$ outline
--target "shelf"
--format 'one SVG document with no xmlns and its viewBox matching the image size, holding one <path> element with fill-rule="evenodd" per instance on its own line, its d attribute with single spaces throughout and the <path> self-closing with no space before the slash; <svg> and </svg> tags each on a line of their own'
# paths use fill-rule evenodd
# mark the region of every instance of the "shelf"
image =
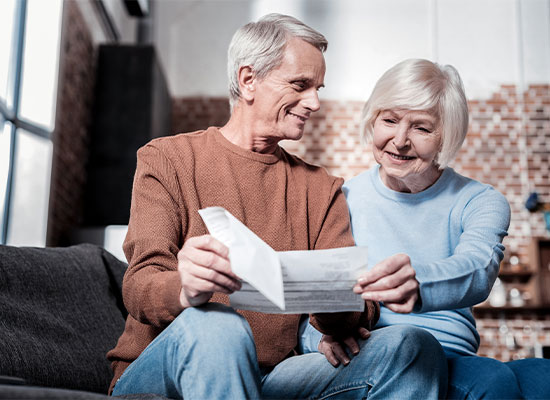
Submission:
<svg viewBox="0 0 550 400">
<path fill-rule="evenodd" d="M 530 270 L 512 271 L 502 271 L 501 269 L 498 276 L 501 278 L 506 280 L 516 278 L 523 279 L 527 279 L 533 276 L 534 272 Z"/>
<path fill-rule="evenodd" d="M 488 314 L 505 313 L 509 314 L 516 313 L 525 314 L 530 313 L 541 314 L 543 315 L 550 314 L 550 306 L 526 306 L 518 307 L 508 306 L 498 307 L 494 307 L 487 305 L 478 305 L 473 308 L 473 312 L 476 314 Z"/>
<path fill-rule="evenodd" d="M 519 283 L 524 284 L 530 281 L 537 274 L 530 270 L 523 270 L 515 272 L 509 271 L 500 271 L 498 276 L 503 282 L 510 283 Z"/>
<path fill-rule="evenodd" d="M 499 280 L 495 285 L 487 300 L 473 308 L 477 313 L 516 313 L 546 315 L 550 315 L 550 238 L 532 237 L 529 249 L 528 260 L 523 260 L 524 264 L 503 264 L 499 274 Z M 523 306 L 517 307 L 510 304 L 516 304 L 516 300 L 523 300 Z M 490 304 L 507 304 L 502 307 L 494 307 Z M 518 295 L 522 298 L 517 299 Z"/>
</svg>

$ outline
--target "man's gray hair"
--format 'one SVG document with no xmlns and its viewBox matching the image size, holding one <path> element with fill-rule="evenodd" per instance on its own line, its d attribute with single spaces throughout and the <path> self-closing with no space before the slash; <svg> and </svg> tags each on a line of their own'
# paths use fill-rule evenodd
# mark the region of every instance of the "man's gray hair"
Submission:
<svg viewBox="0 0 550 400">
<path fill-rule="evenodd" d="M 262 79 L 272 70 L 281 64 L 286 43 L 290 38 L 294 37 L 304 40 L 323 52 L 327 49 L 328 43 L 325 37 L 320 33 L 293 17 L 280 14 L 273 13 L 264 16 L 256 22 L 249 23 L 240 28 L 234 35 L 229 46 L 228 55 L 229 99 L 231 111 L 241 95 L 238 80 L 239 69 L 244 66 L 250 66 L 258 79 Z"/>
<path fill-rule="evenodd" d="M 450 65 L 439 65 L 428 60 L 418 59 L 410 59 L 401 62 L 388 70 L 378 81 L 362 111 L 360 131 L 361 137 L 365 140 L 372 138 L 375 120 L 381 111 L 395 109 L 427 111 L 436 116 L 441 134 L 441 147 L 436 159 L 437 163 L 441 169 L 445 168 L 454 158 L 462 145 L 467 133 L 469 118 L 467 101 L 462 81 L 456 69 Z"/>
</svg>

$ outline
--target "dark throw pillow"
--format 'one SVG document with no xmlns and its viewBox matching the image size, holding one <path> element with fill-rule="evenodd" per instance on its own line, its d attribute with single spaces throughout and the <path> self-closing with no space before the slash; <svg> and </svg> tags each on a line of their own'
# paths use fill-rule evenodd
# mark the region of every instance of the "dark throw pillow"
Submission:
<svg viewBox="0 0 550 400">
<path fill-rule="evenodd" d="M 0 246 L 0 375 L 24 378 L 27 384 L 107 393 L 112 374 L 106 355 L 107 351 L 114 347 L 124 328 L 126 313 L 121 298 L 121 281 L 127 265 L 100 247 L 88 244 L 63 248 L 41 248 Z"/>
</svg>

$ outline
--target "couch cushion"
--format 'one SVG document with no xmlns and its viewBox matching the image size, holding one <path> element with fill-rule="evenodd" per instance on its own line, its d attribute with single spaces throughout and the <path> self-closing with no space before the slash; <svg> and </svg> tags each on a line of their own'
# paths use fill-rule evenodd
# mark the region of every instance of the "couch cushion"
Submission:
<svg viewBox="0 0 550 400">
<path fill-rule="evenodd" d="M 123 400 L 174 400 L 154 394 L 132 394 L 128 395 L 111 397 L 104 395 L 88 392 L 73 390 L 49 388 L 34 386 L 21 386 L 0 384 L 0 399 L 5 400 L 50 400 L 54 399 L 59 400 L 114 400 L 118 399 Z"/>
<path fill-rule="evenodd" d="M 41 248 L 0 246 L 0 375 L 17 376 L 25 379 L 28 384 L 106 393 L 112 376 L 110 365 L 105 356 L 107 351 L 114 347 L 124 328 L 126 313 L 121 300 L 121 281 L 127 265 L 96 245 L 84 244 L 65 248 Z"/>
<path fill-rule="evenodd" d="M 22 386 L 4 385 L 0 384 L 0 399 L 4 400 L 53 400 L 51 399 L 60 400 L 113 400 L 113 398 L 100 394 L 89 392 L 63 389 L 49 388 L 34 386 Z"/>
</svg>

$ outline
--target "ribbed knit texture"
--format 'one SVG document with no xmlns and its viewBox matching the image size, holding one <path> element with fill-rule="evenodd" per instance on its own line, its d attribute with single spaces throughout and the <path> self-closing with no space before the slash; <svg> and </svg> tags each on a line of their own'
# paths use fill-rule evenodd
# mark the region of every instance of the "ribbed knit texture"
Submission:
<svg viewBox="0 0 550 400">
<path fill-rule="evenodd" d="M 124 250 L 129 263 L 123 286 L 124 301 L 129 313 L 125 330 L 117 345 L 107 356 L 113 363 L 115 375 L 114 383 L 123 371 L 164 328 L 180 314 L 179 295 L 181 284 L 177 269 L 177 253 L 187 238 L 206 234 L 207 230 L 197 211 L 208 206 L 220 206 L 225 208 L 277 251 L 335 248 L 354 245 L 345 198 L 341 191 L 342 179 L 329 176 L 324 169 L 307 164 L 280 148 L 273 154 L 260 154 L 243 149 L 226 140 L 216 127 L 209 130 L 156 139 L 139 150 L 132 199 L 131 214 Z M 241 311 L 252 327 L 260 366 L 274 366 L 290 354 L 296 345 L 300 315 L 279 315 Z M 377 305 L 369 303 L 364 316 L 356 313 L 325 314 L 311 319 L 312 324 L 327 333 L 336 334 L 343 328 L 357 327 L 360 322 L 363 326 L 372 327 L 378 315 Z M 228 304 L 228 296 L 215 294 L 211 300 Z"/>
</svg>

